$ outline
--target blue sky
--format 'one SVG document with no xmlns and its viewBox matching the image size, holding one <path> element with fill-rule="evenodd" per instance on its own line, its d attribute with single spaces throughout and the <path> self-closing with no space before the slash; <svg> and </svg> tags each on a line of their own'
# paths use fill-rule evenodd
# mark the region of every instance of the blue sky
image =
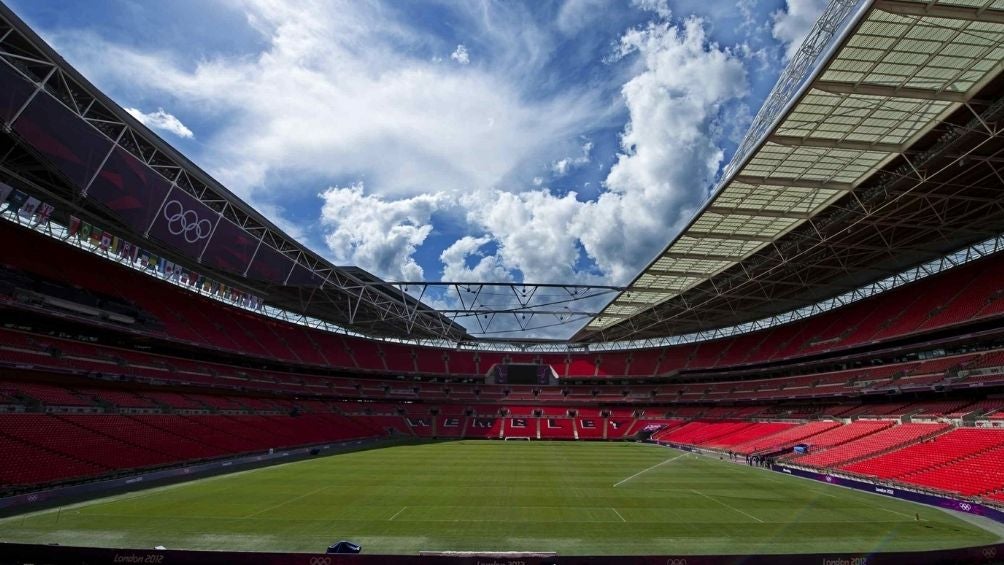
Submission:
<svg viewBox="0 0 1004 565">
<path fill-rule="evenodd" d="M 337 264 L 355 264 L 389 280 L 471 280 L 626 283 L 670 241 L 705 198 L 784 64 L 823 8 L 822 0 L 540 1 L 381 1 L 174 0 L 170 2 L 126 0 L 6 0 L 11 7 L 98 87 L 288 232 Z"/>
</svg>

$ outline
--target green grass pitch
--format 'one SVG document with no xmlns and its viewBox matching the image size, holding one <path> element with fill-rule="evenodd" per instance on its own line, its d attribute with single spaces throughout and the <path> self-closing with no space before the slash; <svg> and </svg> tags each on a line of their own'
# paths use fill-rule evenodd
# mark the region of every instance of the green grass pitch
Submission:
<svg viewBox="0 0 1004 565">
<path fill-rule="evenodd" d="M 328 544 L 343 538 L 361 544 L 365 553 L 414 554 L 422 550 L 555 551 L 563 555 L 861 552 L 947 548 L 996 542 L 998 536 L 938 510 L 649 445 L 625 443 L 457 441 L 394 446 L 321 458 L 116 496 L 43 512 L 0 520 L 0 540 L 119 547 L 302 551 L 322 551 Z"/>
</svg>

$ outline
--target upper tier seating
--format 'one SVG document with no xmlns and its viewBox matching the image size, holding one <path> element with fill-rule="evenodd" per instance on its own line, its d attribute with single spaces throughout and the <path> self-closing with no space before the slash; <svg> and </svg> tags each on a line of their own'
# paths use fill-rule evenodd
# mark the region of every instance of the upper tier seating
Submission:
<svg viewBox="0 0 1004 565">
<path fill-rule="evenodd" d="M 379 372 L 444 374 L 447 370 L 462 375 L 483 374 L 506 357 L 516 362 L 534 362 L 534 355 L 507 355 L 378 343 L 350 336 L 335 336 L 322 331 L 276 321 L 199 296 L 165 283 L 157 283 L 147 276 L 7 222 L 0 222 L 0 235 L 5 241 L 18 240 L 25 244 L 8 246 L 2 262 L 12 270 L 116 298 L 158 323 L 138 322 L 131 331 L 283 362 Z M 566 363 L 554 362 L 558 374 L 578 377 L 664 374 L 681 369 L 695 370 L 792 358 L 905 336 L 1004 313 L 1004 301 L 999 292 L 999 281 L 1004 269 L 1004 254 L 998 254 L 824 314 L 758 332 L 699 344 L 682 344 L 662 349 L 570 355 Z M 775 398 L 792 396 L 779 389 L 754 390 L 751 398 Z M 917 300 L 919 296 L 944 298 L 944 303 L 933 300 Z M 855 321 L 841 329 L 841 321 Z M 41 254 L 48 261 L 36 261 Z"/>
</svg>

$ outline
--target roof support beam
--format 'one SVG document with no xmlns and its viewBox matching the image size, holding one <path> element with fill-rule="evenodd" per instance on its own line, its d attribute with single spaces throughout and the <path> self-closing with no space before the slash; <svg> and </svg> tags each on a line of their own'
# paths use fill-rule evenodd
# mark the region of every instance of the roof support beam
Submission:
<svg viewBox="0 0 1004 565">
<path fill-rule="evenodd" d="M 876 84 L 843 82 L 837 81 L 817 80 L 812 85 L 813 89 L 835 94 L 857 94 L 884 97 L 939 101 L 959 103 L 964 103 L 970 100 L 968 93 L 940 91 L 920 88 L 892 86 Z"/>
<path fill-rule="evenodd" d="M 875 9 L 893 14 L 973 21 L 978 21 L 1004 24 L 1004 10 L 943 5 L 924 4 L 913 2 L 906 2 L 899 0 L 876 0 L 873 5 Z"/>
<path fill-rule="evenodd" d="M 787 146 L 829 148 L 888 153 L 902 153 L 905 148 L 900 144 L 876 142 L 872 143 L 861 141 L 803 137 L 779 135 L 775 134 L 766 138 L 770 142 Z"/>
<path fill-rule="evenodd" d="M 689 230 L 681 234 L 681 237 L 687 237 L 695 239 L 715 239 L 724 240 L 745 241 L 762 242 L 767 243 L 772 242 L 774 238 L 768 236 L 764 236 L 741 234 L 719 233 L 715 232 L 707 232 L 695 230 Z"/>
<path fill-rule="evenodd" d="M 723 215 L 739 215 L 755 217 L 786 218 L 799 219 L 806 220 L 811 218 L 810 213 L 791 211 L 762 209 L 752 208 L 734 207 L 715 205 L 707 207 L 707 212 Z"/>
<path fill-rule="evenodd" d="M 725 255 L 706 253 L 687 253 L 668 251 L 660 256 L 660 258 L 681 259 L 695 259 L 706 260 L 729 261 L 738 261 L 747 256 L 745 255 Z"/>
<path fill-rule="evenodd" d="M 661 294 L 672 294 L 677 295 L 679 291 L 676 291 L 664 288 L 640 286 L 633 286 L 628 289 L 624 294 L 638 293 Z"/>
<path fill-rule="evenodd" d="M 682 277 L 699 278 L 704 279 L 714 273 L 712 272 L 704 272 L 681 270 L 652 268 L 654 269 L 649 269 L 643 272 L 643 274 L 649 274 L 657 276 L 671 276 Z"/>
<path fill-rule="evenodd" d="M 848 183 L 779 177 L 764 177 L 745 175 L 737 175 L 731 180 L 738 182 L 754 185 L 758 185 L 790 187 L 829 190 L 833 190 L 843 192 L 850 192 L 855 187 Z"/>
<path fill-rule="evenodd" d="M 644 302 L 625 300 L 618 300 L 610 304 L 611 306 L 620 307 L 650 307 L 654 305 L 654 303 L 648 302 Z M 586 313 L 590 315 L 593 315 L 593 313 Z"/>
</svg>

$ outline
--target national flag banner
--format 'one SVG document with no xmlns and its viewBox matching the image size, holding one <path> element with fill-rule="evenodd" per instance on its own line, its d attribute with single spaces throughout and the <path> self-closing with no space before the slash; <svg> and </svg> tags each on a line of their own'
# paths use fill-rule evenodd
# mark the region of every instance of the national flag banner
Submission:
<svg viewBox="0 0 1004 565">
<path fill-rule="evenodd" d="M 120 256 L 127 257 L 131 257 L 133 252 L 133 247 L 132 243 L 127 241 L 123 241 L 120 250 Z"/>
<path fill-rule="evenodd" d="M 32 218 L 41 202 L 37 198 L 29 196 L 18 211 L 19 216 L 28 219 Z"/>
<path fill-rule="evenodd" d="M 10 185 L 0 182 L 0 204 L 4 203 L 14 189 Z"/>
<path fill-rule="evenodd" d="M 173 278 L 175 269 L 175 264 L 169 261 L 167 261 L 164 268 L 164 273 L 165 277 L 169 280 Z"/>
<path fill-rule="evenodd" d="M 36 212 L 36 218 L 39 223 L 48 222 L 54 210 L 54 205 L 47 203 L 42 203 Z"/>
<path fill-rule="evenodd" d="M 146 268 L 149 270 L 156 270 L 158 266 L 160 258 L 154 254 L 150 254 L 147 263 Z"/>
<path fill-rule="evenodd" d="M 100 242 L 104 232 L 100 229 L 96 227 L 92 226 L 90 234 L 90 243 L 97 246 Z"/>
<path fill-rule="evenodd" d="M 121 255 L 122 240 L 116 236 L 113 236 L 111 246 L 110 248 L 112 253 L 117 255 Z"/>
<path fill-rule="evenodd" d="M 86 241 L 90 239 L 92 228 L 90 224 L 83 222 L 81 228 L 78 233 L 79 239 Z"/>
<path fill-rule="evenodd" d="M 101 234 L 100 245 L 101 250 L 107 251 L 111 245 L 112 240 L 112 236 L 109 232 L 105 232 Z"/>
<path fill-rule="evenodd" d="M 157 272 L 161 274 L 165 274 L 167 261 L 162 257 L 158 259 L 155 268 Z"/>
<path fill-rule="evenodd" d="M 71 215 L 69 224 L 68 229 L 68 236 L 72 237 L 76 235 L 80 231 L 81 227 L 81 220 L 76 217 Z"/>
</svg>

